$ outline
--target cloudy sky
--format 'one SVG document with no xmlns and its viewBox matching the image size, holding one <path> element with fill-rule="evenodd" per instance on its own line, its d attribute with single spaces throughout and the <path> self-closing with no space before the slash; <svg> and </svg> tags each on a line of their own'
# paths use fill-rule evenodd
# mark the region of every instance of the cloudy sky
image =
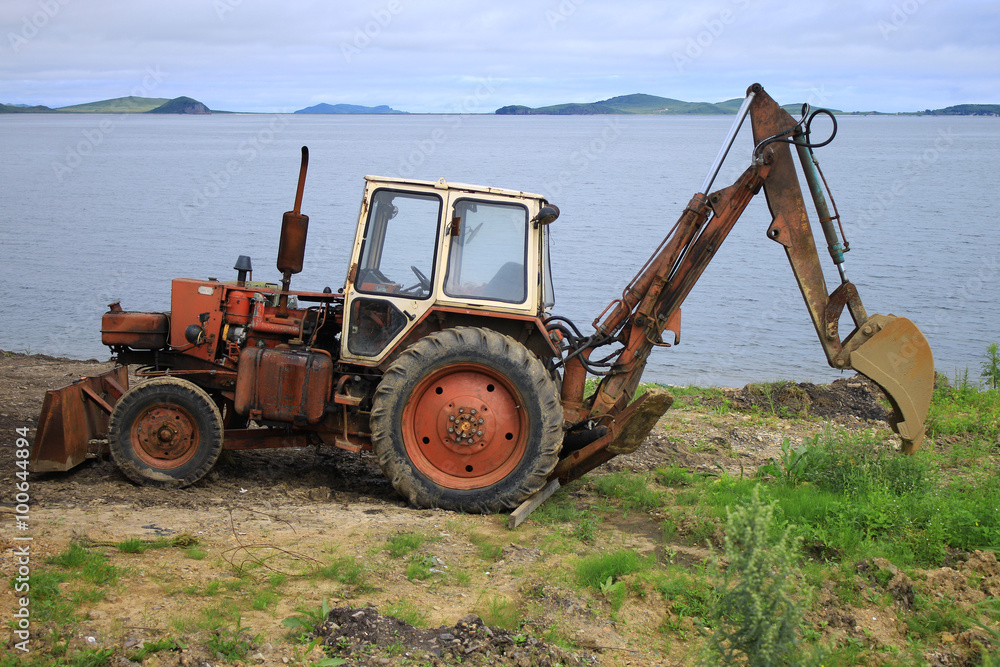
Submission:
<svg viewBox="0 0 1000 667">
<path fill-rule="evenodd" d="M 788 2 L 773 0 L 504 0 L 500 2 L 441 0 L 384 0 L 344 2 L 293 0 L 4 0 L 0 6 L 0 102 L 61 106 L 129 95 L 170 98 L 187 94 L 215 109 L 264 112 L 289 111 L 321 102 L 388 106 L 412 112 L 488 112 L 507 104 L 538 106 L 572 101 L 585 102 L 639 92 L 692 101 L 720 101 L 742 96 L 749 83 L 761 82 L 777 100 L 791 102 L 808 101 L 846 110 L 912 111 L 964 103 L 1000 103 L 1000 11 L 995 0 L 863 0 Z"/>
</svg>

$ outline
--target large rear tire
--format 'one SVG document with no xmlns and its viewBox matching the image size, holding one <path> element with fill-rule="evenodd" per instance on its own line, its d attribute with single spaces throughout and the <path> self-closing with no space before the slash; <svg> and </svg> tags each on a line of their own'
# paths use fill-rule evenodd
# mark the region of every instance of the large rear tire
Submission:
<svg viewBox="0 0 1000 667">
<path fill-rule="evenodd" d="M 412 345 L 387 370 L 375 394 L 371 416 L 373 447 L 383 471 L 396 490 L 414 505 L 480 513 L 510 510 L 543 486 L 557 463 L 562 440 L 562 410 L 555 383 L 538 358 L 512 338 L 487 329 L 459 327 L 430 334 Z"/>
<path fill-rule="evenodd" d="M 142 485 L 166 487 L 185 487 L 195 483 L 208 473 L 221 454 L 223 441 L 223 418 L 217 405 L 203 389 L 186 380 L 170 377 L 156 378 L 127 391 L 113 408 L 109 426 L 109 443 L 112 456 L 119 469 L 131 480 Z"/>
</svg>

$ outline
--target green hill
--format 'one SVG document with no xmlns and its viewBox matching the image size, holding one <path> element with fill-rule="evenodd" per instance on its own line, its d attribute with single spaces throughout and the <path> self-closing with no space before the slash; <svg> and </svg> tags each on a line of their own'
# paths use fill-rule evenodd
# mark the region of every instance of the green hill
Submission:
<svg viewBox="0 0 1000 667">
<path fill-rule="evenodd" d="M 170 100 L 158 107 L 147 111 L 147 113 L 166 114 L 212 114 L 206 105 L 189 97 L 182 96 L 177 98 Z"/>
<path fill-rule="evenodd" d="M 734 99 L 718 103 L 698 102 L 691 102 L 645 94 L 630 94 L 590 103 L 569 103 L 536 108 L 514 105 L 500 108 L 495 113 L 501 115 L 574 115 L 619 114 L 673 115 L 680 114 L 731 114 L 736 112 L 743 99 Z"/>
<path fill-rule="evenodd" d="M 572 103 L 533 108 L 517 105 L 506 106 L 496 110 L 496 115 L 579 115 L 612 114 L 675 115 L 706 115 L 735 114 L 743 102 L 743 98 L 736 98 L 717 103 L 701 102 L 691 102 L 645 94 L 631 94 L 591 103 Z M 783 107 L 798 118 L 802 104 L 790 104 Z M 840 110 L 830 110 L 840 114 Z"/>
<path fill-rule="evenodd" d="M 985 116 L 996 116 L 1000 115 L 1000 105 L 996 104 L 961 104 L 940 109 L 932 110 L 926 110 L 923 114 L 932 115 L 962 115 Z"/>
<path fill-rule="evenodd" d="M 39 105 L 33 106 L 10 105 L 0 104 L 0 113 L 52 113 L 54 110 L 46 106 Z"/>
<path fill-rule="evenodd" d="M 149 98 L 130 96 L 57 108 L 58 112 L 83 113 L 141 113 L 153 110 L 170 101 L 166 98 Z"/>
</svg>

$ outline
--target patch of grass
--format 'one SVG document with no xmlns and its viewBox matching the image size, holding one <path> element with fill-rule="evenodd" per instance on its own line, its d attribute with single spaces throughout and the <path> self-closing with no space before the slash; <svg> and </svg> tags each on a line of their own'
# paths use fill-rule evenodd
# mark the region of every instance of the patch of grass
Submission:
<svg viewBox="0 0 1000 667">
<path fill-rule="evenodd" d="M 428 612 L 419 608 L 416 604 L 405 598 L 386 605 L 382 613 L 393 617 L 403 621 L 415 627 L 426 627 Z"/>
<path fill-rule="evenodd" d="M 256 610 L 263 611 L 274 605 L 280 597 L 279 593 L 277 591 L 270 589 L 265 589 L 267 590 L 258 591 L 251 603 L 251 607 Z"/>
<path fill-rule="evenodd" d="M 433 556 L 429 555 L 413 554 L 406 568 L 406 578 L 411 581 L 421 581 L 427 579 L 438 573 L 431 571 L 438 568 L 437 560 Z"/>
<path fill-rule="evenodd" d="M 309 609 L 300 607 L 296 608 L 298 615 L 289 617 L 282 620 L 281 624 L 286 627 L 290 628 L 293 632 L 293 636 L 299 640 L 306 640 L 310 635 L 314 627 L 326 621 L 330 611 L 329 602 L 324 597 L 318 609 Z"/>
<path fill-rule="evenodd" d="M 966 381 L 959 380 L 954 387 L 940 387 L 934 391 L 926 422 L 927 434 L 934 438 L 948 436 L 972 439 L 980 439 L 995 443 L 1000 440 L 1000 390 L 992 389 L 982 391 Z"/>
<path fill-rule="evenodd" d="M 609 579 L 613 582 L 629 574 L 643 570 L 653 565 L 650 560 L 639 555 L 635 550 L 624 549 L 602 554 L 597 554 L 583 558 L 576 564 L 576 576 L 579 584 L 590 588 L 597 592 L 601 592 L 602 585 L 606 586 Z"/>
<path fill-rule="evenodd" d="M 334 558 L 329 565 L 322 566 L 316 570 L 316 576 L 335 580 L 344 585 L 357 586 L 364 586 L 368 576 L 368 571 L 353 555 Z"/>
<path fill-rule="evenodd" d="M 202 560 L 207 557 L 208 553 L 206 550 L 197 545 L 191 545 L 184 550 L 184 557 L 195 560 Z"/>
<path fill-rule="evenodd" d="M 386 551 L 394 558 L 398 558 L 409 554 L 421 548 L 430 538 L 425 533 L 410 532 L 397 534 L 389 538 L 383 548 Z"/>
<path fill-rule="evenodd" d="M 473 609 L 489 627 L 498 627 L 510 631 L 520 628 L 523 618 L 521 611 L 513 600 L 505 596 L 497 594 L 490 594 L 480 597 Z"/>
<path fill-rule="evenodd" d="M 223 660 L 230 662 L 244 659 L 252 648 L 256 647 L 260 640 L 259 636 L 252 636 L 242 628 L 241 623 L 237 621 L 236 629 L 231 629 L 222 627 L 216 628 L 214 633 L 205 641 L 205 646 L 215 654 L 221 655 Z"/>
<path fill-rule="evenodd" d="M 699 478 L 686 470 L 676 465 L 669 465 L 671 466 L 657 468 L 654 472 L 657 482 L 663 486 L 673 488 L 693 485 Z"/>
<path fill-rule="evenodd" d="M 660 491 L 650 487 L 650 477 L 646 475 L 624 472 L 615 472 L 595 478 L 592 484 L 594 490 L 600 495 L 617 500 L 620 506 L 625 510 L 636 509 L 644 511 L 649 511 L 662 506 L 664 494 Z"/>
<path fill-rule="evenodd" d="M 166 637 L 161 639 L 150 642 L 144 643 L 142 648 L 127 654 L 128 661 L 137 662 L 142 662 L 149 656 L 166 650 L 173 651 L 178 651 L 188 648 L 185 643 L 173 637 Z"/>
<path fill-rule="evenodd" d="M 707 578 L 694 576 L 679 568 L 670 568 L 661 575 L 656 582 L 656 588 L 662 595 L 669 611 L 680 619 L 687 617 L 695 619 L 696 623 L 703 626 L 712 624 L 710 618 L 712 611 L 720 596 L 719 592 Z"/>
<path fill-rule="evenodd" d="M 503 545 L 490 537 L 481 533 L 474 532 L 469 534 L 469 539 L 471 543 L 477 547 L 479 557 L 484 560 L 491 561 L 496 561 L 501 557 L 503 550 Z"/>
</svg>

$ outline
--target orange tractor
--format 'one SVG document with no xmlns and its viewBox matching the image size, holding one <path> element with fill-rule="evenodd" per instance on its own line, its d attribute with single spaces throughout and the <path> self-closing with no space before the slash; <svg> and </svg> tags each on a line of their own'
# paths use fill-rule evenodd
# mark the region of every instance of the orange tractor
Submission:
<svg viewBox="0 0 1000 667">
<path fill-rule="evenodd" d="M 669 346 L 664 331 L 679 339 L 681 304 L 752 198 L 763 189 L 773 218 L 766 235 L 784 248 L 830 366 L 860 371 L 884 389 L 894 409 L 893 426 L 909 453 L 920 443 L 933 383 L 933 360 L 927 341 L 915 325 L 901 317 L 868 314 L 843 268 L 845 244 L 812 149 L 831 141 L 837 125 L 829 111 L 807 109 L 797 121 L 756 84 L 751 87 L 706 181 L 638 275 L 595 321 L 588 336 L 566 318 L 548 314 L 553 306 L 547 228 L 560 214 L 542 195 L 465 184 L 367 177 L 347 278 L 339 291 L 292 291 L 289 279 L 302 268 L 309 217 L 299 213 L 309 153 L 304 147 L 295 207 L 283 217 L 277 264 L 282 283 L 253 282 L 250 259 L 240 256 L 235 281 L 174 279 L 169 313 L 128 312 L 113 303 L 102 319 L 102 341 L 112 349 L 118 368 L 47 394 L 31 456 L 33 471 L 67 470 L 83 461 L 105 433 L 112 458 L 127 477 L 140 484 L 183 487 L 207 475 L 223 450 L 327 444 L 355 452 L 372 449 L 395 489 L 414 505 L 486 513 L 520 507 L 522 517 L 560 485 L 639 445 L 673 400 L 665 390 L 653 389 L 633 400 L 651 348 Z M 746 115 L 750 115 L 755 145 L 750 165 L 733 185 L 712 191 L 715 178 Z M 840 284 L 828 293 L 792 154 L 797 153 Z M 809 127 L 818 113 L 833 119 L 833 134 L 815 144 Z M 842 337 L 838 324 L 846 307 L 855 326 Z M 584 395 L 587 375 L 600 377 L 594 392 Z M 143 381 L 129 389 L 127 367 Z"/>
</svg>

